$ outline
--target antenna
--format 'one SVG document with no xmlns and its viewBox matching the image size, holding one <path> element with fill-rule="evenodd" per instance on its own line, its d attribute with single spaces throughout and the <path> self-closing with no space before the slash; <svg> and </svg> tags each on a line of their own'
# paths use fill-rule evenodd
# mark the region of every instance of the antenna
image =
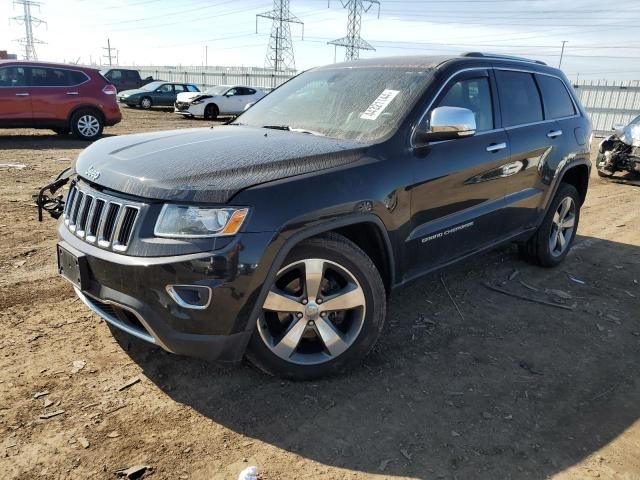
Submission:
<svg viewBox="0 0 640 480">
<path fill-rule="evenodd" d="M 302 25 L 302 37 L 304 40 L 304 23 L 298 18 L 290 12 L 290 0 L 274 0 L 273 5 L 273 10 L 256 15 L 256 33 L 258 33 L 258 20 L 260 17 L 272 20 L 272 27 L 265 62 L 265 67 L 278 71 L 283 71 L 287 69 L 295 70 L 295 61 L 291 36 L 290 23 L 296 23 Z"/>
<path fill-rule="evenodd" d="M 37 54 L 35 48 L 35 44 L 42 44 L 46 43 L 33 37 L 33 28 L 47 22 L 31 15 L 31 7 L 34 6 L 40 7 L 41 3 L 36 1 L 28 0 L 14 0 L 14 5 L 23 5 L 23 15 L 10 18 L 19 24 L 23 24 L 25 27 L 25 37 L 15 40 L 22 45 L 24 49 L 24 56 L 26 60 L 37 60 Z"/>
<path fill-rule="evenodd" d="M 345 57 L 346 62 L 359 59 L 359 50 L 368 50 L 375 51 L 374 47 L 360 37 L 362 14 L 368 12 L 374 4 L 378 6 L 378 19 L 380 15 L 380 0 L 341 0 L 342 6 L 349 11 L 347 33 L 345 37 L 328 42 L 336 47 L 341 46 L 346 48 Z M 330 7 L 330 0 L 328 0 L 328 7 Z"/>
</svg>

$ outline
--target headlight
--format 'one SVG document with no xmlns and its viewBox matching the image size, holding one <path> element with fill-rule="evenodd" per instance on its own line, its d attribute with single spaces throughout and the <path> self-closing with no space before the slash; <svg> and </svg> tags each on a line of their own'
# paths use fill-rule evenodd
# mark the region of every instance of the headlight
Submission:
<svg viewBox="0 0 640 480">
<path fill-rule="evenodd" d="M 181 205 L 165 204 L 155 225 L 154 234 L 159 237 L 182 238 L 192 238 L 213 237 L 235 235 L 240 229 L 248 213 L 248 208 L 215 208 Z"/>
<path fill-rule="evenodd" d="M 189 102 L 193 105 L 201 104 L 205 101 L 203 100 L 197 100 Z"/>
</svg>

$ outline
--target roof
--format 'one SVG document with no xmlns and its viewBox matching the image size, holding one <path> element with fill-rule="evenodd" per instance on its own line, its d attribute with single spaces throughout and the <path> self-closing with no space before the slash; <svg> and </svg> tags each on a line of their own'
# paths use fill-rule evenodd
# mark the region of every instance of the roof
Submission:
<svg viewBox="0 0 640 480">
<path fill-rule="evenodd" d="M 89 66 L 74 64 L 69 64 L 53 62 L 49 62 L 28 60 L 2 59 L 4 60 L 0 60 L 0 65 L 9 64 L 30 65 L 48 67 L 52 67 L 54 68 L 59 67 L 81 69 L 99 70 L 99 67 L 95 66 Z"/>
<path fill-rule="evenodd" d="M 343 62 L 324 66 L 318 68 L 323 69 L 358 67 L 396 67 L 417 68 L 434 69 L 454 61 L 460 62 L 471 63 L 476 62 L 480 63 L 493 62 L 518 63 L 550 69 L 545 63 L 536 60 L 500 54 L 496 54 L 480 52 L 470 52 L 459 55 L 422 55 L 400 56 L 367 58 L 349 62 Z"/>
</svg>

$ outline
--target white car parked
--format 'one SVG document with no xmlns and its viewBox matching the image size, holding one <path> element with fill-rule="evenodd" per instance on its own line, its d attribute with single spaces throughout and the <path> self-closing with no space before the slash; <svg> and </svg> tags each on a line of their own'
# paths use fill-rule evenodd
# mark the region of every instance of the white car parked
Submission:
<svg viewBox="0 0 640 480">
<path fill-rule="evenodd" d="M 231 85 L 222 85 L 210 88 L 203 92 L 186 92 L 178 94 L 175 104 L 175 113 L 186 116 L 193 117 L 199 117 L 209 119 L 214 119 L 219 116 L 232 115 L 236 115 L 242 113 L 248 105 L 252 104 L 266 95 L 264 91 L 251 87 Z"/>
</svg>

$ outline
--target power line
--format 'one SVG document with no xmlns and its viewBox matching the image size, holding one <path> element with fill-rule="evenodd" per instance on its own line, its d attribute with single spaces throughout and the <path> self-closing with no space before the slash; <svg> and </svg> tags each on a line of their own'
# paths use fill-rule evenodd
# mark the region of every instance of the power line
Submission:
<svg viewBox="0 0 640 480">
<path fill-rule="evenodd" d="M 47 23 L 31 14 L 31 7 L 34 6 L 40 7 L 42 3 L 30 0 L 14 0 L 14 4 L 23 6 L 23 15 L 10 18 L 19 24 L 24 24 L 25 28 L 25 37 L 17 40 L 24 48 L 24 55 L 26 60 L 37 60 L 37 55 L 35 47 L 35 44 L 43 44 L 44 42 L 33 37 L 33 27 L 36 26 Z"/>
<path fill-rule="evenodd" d="M 265 62 L 265 67 L 280 71 L 288 69 L 295 70 L 295 61 L 292 41 L 291 36 L 290 23 L 296 23 L 302 25 L 302 36 L 304 40 L 304 23 L 297 17 L 291 13 L 289 8 L 290 0 L 274 0 L 272 10 L 267 12 L 261 13 L 256 15 L 256 35 L 258 32 L 258 22 L 259 18 L 272 19 L 272 27 Z"/>
<path fill-rule="evenodd" d="M 345 57 L 346 62 L 359 59 L 359 50 L 371 50 L 375 51 L 374 47 L 360 37 L 362 17 L 362 13 L 367 12 L 374 4 L 378 6 L 378 19 L 380 12 L 380 4 L 379 0 L 341 0 L 342 7 L 349 10 L 347 32 L 345 37 L 328 42 L 335 47 L 342 46 L 346 48 Z M 330 0 L 328 0 L 328 6 L 330 6 Z"/>
</svg>

